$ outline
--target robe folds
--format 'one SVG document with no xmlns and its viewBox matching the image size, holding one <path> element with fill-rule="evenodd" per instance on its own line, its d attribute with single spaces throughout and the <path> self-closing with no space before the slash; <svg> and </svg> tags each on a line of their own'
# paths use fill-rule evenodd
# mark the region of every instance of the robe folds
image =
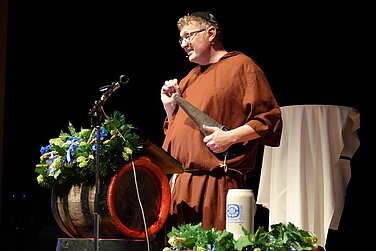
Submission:
<svg viewBox="0 0 376 251">
<path fill-rule="evenodd" d="M 226 217 L 226 197 L 228 189 L 235 188 L 244 188 L 244 178 L 246 173 L 253 170 L 257 155 L 257 149 L 260 144 L 271 146 L 279 146 L 282 128 L 281 111 L 265 75 L 255 61 L 241 52 L 233 51 L 226 54 L 216 63 L 205 66 L 196 66 L 179 83 L 182 97 L 196 107 L 229 129 L 233 129 L 246 124 L 250 125 L 261 137 L 243 144 L 237 144 L 230 148 L 226 161 L 228 172 L 223 171 L 224 154 L 214 154 L 203 142 L 203 135 L 188 115 L 180 107 L 176 108 L 173 118 L 169 121 L 165 119 L 164 126 L 165 139 L 162 147 L 181 163 L 184 168 L 185 172 L 178 175 L 176 179 L 169 181 L 172 188 L 170 214 L 178 220 L 177 224 L 188 223 L 197 223 L 201 221 L 204 229 L 216 228 L 218 230 L 224 230 Z"/>
</svg>

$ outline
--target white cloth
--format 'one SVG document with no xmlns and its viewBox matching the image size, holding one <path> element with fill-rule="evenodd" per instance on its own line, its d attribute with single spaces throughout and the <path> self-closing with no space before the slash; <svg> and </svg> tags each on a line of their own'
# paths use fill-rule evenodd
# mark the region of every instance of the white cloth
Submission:
<svg viewBox="0 0 376 251">
<path fill-rule="evenodd" d="M 297 105 L 281 107 L 283 123 L 281 143 L 279 147 L 265 147 L 264 152 L 259 187 L 256 203 L 269 209 L 269 227 L 274 224 L 290 222 L 300 228 L 315 234 L 321 247 L 325 247 L 328 229 L 338 229 L 339 224 L 344 205 L 346 189 L 351 176 L 350 160 L 340 159 L 340 156 L 352 157 L 360 145 L 357 130 L 360 126 L 360 113 L 355 109 L 350 107 L 327 105 Z"/>
</svg>

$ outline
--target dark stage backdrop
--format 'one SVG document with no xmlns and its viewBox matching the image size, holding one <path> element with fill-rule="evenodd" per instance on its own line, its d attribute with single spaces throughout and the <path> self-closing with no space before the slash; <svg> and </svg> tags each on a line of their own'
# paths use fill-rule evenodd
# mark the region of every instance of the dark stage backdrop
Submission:
<svg viewBox="0 0 376 251">
<path fill-rule="evenodd" d="M 370 7 L 361 4 L 345 3 L 275 1 L 234 1 L 224 4 L 214 1 L 140 1 L 136 2 L 93 0 L 89 1 L 55 0 L 9 0 L 9 15 L 5 102 L 2 229 L 8 244 L 13 241 L 19 245 L 31 246 L 37 250 L 52 250 L 56 244 L 56 236 L 64 236 L 57 227 L 52 216 L 50 206 L 50 191 L 37 186 L 34 168 L 39 159 L 39 149 L 46 144 L 71 122 L 76 126 L 90 127 L 89 111 L 100 97 L 99 88 L 118 80 L 119 76 L 124 74 L 129 76 L 130 82 L 114 93 L 105 105 L 106 113 L 117 110 L 125 114 L 127 121 L 137 126 L 160 145 L 163 138 L 162 126 L 164 113 L 159 94 L 164 80 L 183 77 L 193 65 L 189 63 L 178 43 L 177 19 L 184 14 L 200 10 L 210 10 L 222 24 L 227 50 L 239 50 L 254 58 L 265 72 L 281 106 L 297 104 L 327 104 L 349 106 L 359 109 L 361 116 L 361 128 L 359 132 L 361 146 L 354 159 L 353 172 L 337 242 L 353 236 L 367 235 L 368 218 L 374 218 L 370 208 L 371 199 L 363 199 L 371 194 L 369 174 L 370 170 L 366 164 L 367 150 L 370 145 L 370 117 L 365 108 L 374 105 L 370 95 L 370 86 L 374 83 L 372 58 L 375 41 L 375 21 Z M 19 242 L 24 237 L 28 240 Z"/>
</svg>

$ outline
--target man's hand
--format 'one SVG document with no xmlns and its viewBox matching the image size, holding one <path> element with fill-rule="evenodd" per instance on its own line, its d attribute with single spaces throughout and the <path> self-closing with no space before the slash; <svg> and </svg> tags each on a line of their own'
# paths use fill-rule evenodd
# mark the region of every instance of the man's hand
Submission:
<svg viewBox="0 0 376 251">
<path fill-rule="evenodd" d="M 208 134 L 209 132 L 209 136 L 204 137 L 203 141 L 209 149 L 215 153 L 219 153 L 224 152 L 231 146 L 231 142 L 228 131 L 224 131 L 218 127 L 214 127 L 203 125 L 203 127 Z"/>
<path fill-rule="evenodd" d="M 163 104 L 164 108 L 169 119 L 171 118 L 177 104 L 173 97 L 175 96 L 173 95 L 181 95 L 180 90 L 177 79 L 174 79 L 170 80 L 166 80 L 164 84 L 161 89 L 161 100 Z"/>
</svg>

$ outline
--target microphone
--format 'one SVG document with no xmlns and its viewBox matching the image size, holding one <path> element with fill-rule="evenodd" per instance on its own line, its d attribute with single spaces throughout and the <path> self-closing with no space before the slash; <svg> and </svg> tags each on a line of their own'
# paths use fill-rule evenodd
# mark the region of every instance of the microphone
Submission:
<svg viewBox="0 0 376 251">
<path fill-rule="evenodd" d="M 120 87 L 120 85 L 124 85 L 128 83 L 129 81 L 129 77 L 126 75 L 121 75 L 118 82 L 112 82 L 111 85 L 106 85 L 99 88 L 99 90 L 102 94 L 103 93 L 111 89 L 113 89 L 113 91 Z"/>
<path fill-rule="evenodd" d="M 95 102 L 95 106 L 89 111 L 89 115 L 91 116 L 97 113 L 98 109 L 99 106 L 103 106 L 103 105 L 112 94 L 114 92 L 122 86 L 120 85 L 124 85 L 128 83 L 129 81 L 129 77 L 126 75 L 122 75 L 119 77 L 119 81 L 115 82 L 113 82 L 109 85 L 106 85 L 99 88 L 99 91 L 104 94 L 102 94 L 100 100 Z"/>
<path fill-rule="evenodd" d="M 99 89 L 102 94 L 101 100 L 107 100 L 110 96 L 114 92 L 118 89 L 123 85 L 127 84 L 129 81 L 129 77 L 126 75 L 122 75 L 119 77 L 119 81 L 115 82 L 112 82 L 111 85 L 108 85 L 100 87 Z"/>
</svg>

